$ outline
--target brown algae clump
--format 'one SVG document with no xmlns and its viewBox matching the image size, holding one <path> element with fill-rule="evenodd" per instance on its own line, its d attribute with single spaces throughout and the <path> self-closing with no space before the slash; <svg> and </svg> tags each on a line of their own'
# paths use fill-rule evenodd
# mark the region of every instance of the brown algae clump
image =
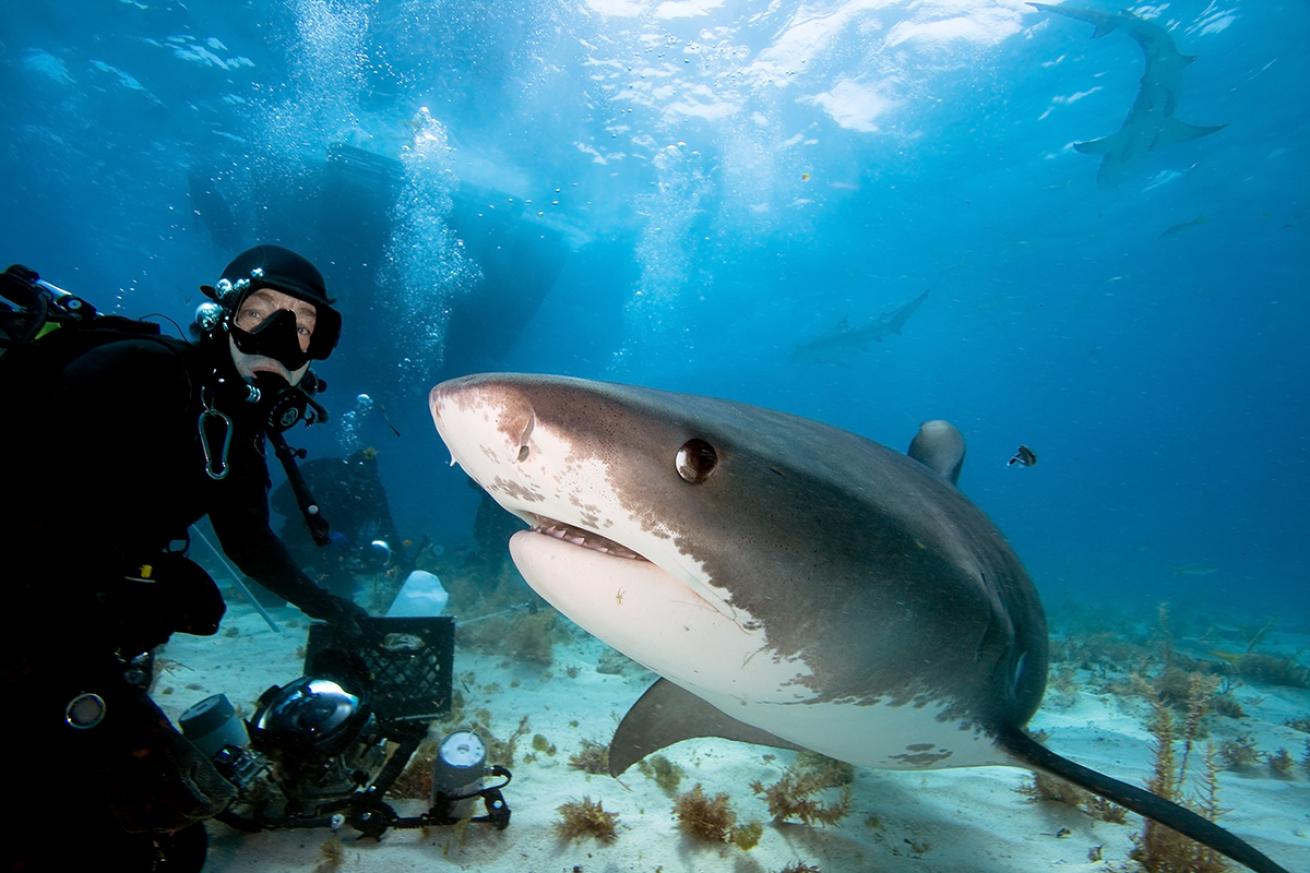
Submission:
<svg viewBox="0 0 1310 873">
<path fill-rule="evenodd" d="M 592 836 L 599 842 L 607 844 L 613 842 L 617 837 L 616 824 L 619 814 L 605 811 L 600 801 L 593 802 L 587 796 L 578 801 L 565 802 L 557 810 L 561 818 L 555 823 L 555 831 L 560 838 L 566 841 L 571 841 L 584 836 Z"/>
</svg>

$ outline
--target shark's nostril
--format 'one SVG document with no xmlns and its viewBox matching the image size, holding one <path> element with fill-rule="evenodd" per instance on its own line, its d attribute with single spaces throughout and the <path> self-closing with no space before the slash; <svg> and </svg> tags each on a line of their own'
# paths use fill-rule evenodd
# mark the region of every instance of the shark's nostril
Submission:
<svg viewBox="0 0 1310 873">
<path fill-rule="evenodd" d="M 523 462 L 529 457 L 530 451 L 529 447 L 526 443 L 520 446 L 517 457 L 518 462 Z"/>
</svg>

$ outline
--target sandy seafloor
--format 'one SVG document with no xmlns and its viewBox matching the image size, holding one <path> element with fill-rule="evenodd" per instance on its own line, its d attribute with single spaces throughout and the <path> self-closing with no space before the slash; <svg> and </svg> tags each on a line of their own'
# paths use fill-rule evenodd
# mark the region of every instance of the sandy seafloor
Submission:
<svg viewBox="0 0 1310 873">
<path fill-rule="evenodd" d="M 359 838 L 348 826 L 340 831 L 346 852 L 335 868 L 324 860 L 329 829 L 300 829 L 244 834 L 212 822 L 208 871 L 402 871 L 471 870 L 494 873 L 731 871 L 735 873 L 773 873 L 801 861 L 827 873 L 846 871 L 1131 871 L 1139 866 L 1128 859 L 1142 819 L 1130 814 L 1126 824 L 1107 824 L 1063 803 L 1035 801 L 1018 790 L 1031 779 L 1026 770 L 996 767 L 916 772 L 855 770 L 853 812 L 834 827 L 770 823 L 766 804 L 748 786 L 776 782 L 794 755 L 788 752 L 712 739 L 683 742 L 665 751 L 667 757 L 686 771 L 679 792 L 700 783 L 708 794 L 728 793 L 739 820 L 765 822 L 763 838 L 750 852 L 684 838 L 677 825 L 671 797 L 634 767 L 619 780 L 574 769 L 567 762 L 584 738 L 607 743 L 618 720 L 654 678 L 635 664 L 621 675 L 596 671 L 604 645 L 562 619 L 565 630 L 549 666 L 457 646 L 453 671 L 469 712 L 484 708 L 492 713 L 491 730 L 503 740 L 526 714 L 531 725 L 512 765 L 513 781 L 505 790 L 513 821 L 503 833 L 481 825 L 459 837 L 449 828 L 388 831 L 380 841 Z M 1275 778 L 1265 766 L 1221 774 L 1222 825 L 1246 838 L 1290 871 L 1310 871 L 1310 777 L 1305 762 L 1307 735 L 1286 723 L 1310 718 L 1310 690 L 1244 683 L 1234 692 L 1247 718 L 1210 717 L 1211 740 L 1250 734 L 1262 754 L 1285 747 L 1298 761 L 1292 779 Z M 154 695 L 171 717 L 212 693 L 222 692 L 248 712 L 264 689 L 299 677 L 308 623 L 288 606 L 271 611 L 282 627 L 275 634 L 251 607 L 234 595 L 221 633 L 208 639 L 177 635 L 163 651 Z M 1030 727 L 1048 732 L 1047 745 L 1067 757 L 1137 785 L 1149 778 L 1153 752 L 1147 725 L 1149 706 L 1140 699 L 1091 691 L 1080 673 L 1074 689 L 1051 689 Z M 586 796 L 619 815 L 617 840 L 605 846 L 589 838 L 564 843 L 554 833 L 560 804 Z M 1269 634 L 1262 648 L 1291 655 L 1310 646 L 1308 635 Z M 524 760 L 533 734 L 542 734 L 558 751 Z M 416 815 L 427 809 L 424 801 L 392 801 L 401 814 Z"/>
</svg>

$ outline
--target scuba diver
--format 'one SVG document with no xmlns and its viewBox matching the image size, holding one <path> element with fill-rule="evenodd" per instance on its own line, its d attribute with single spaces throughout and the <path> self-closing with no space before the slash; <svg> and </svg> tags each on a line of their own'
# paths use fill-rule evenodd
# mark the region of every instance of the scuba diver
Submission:
<svg viewBox="0 0 1310 873">
<path fill-rule="evenodd" d="M 363 447 L 346 458 L 318 458 L 299 466 L 305 480 L 315 497 L 330 514 L 332 521 L 331 542 L 325 547 L 318 546 L 299 518 L 294 492 L 289 483 L 283 483 L 273 490 L 270 502 L 272 509 L 287 519 L 278 533 L 291 555 L 321 585 L 330 591 L 349 598 L 355 593 L 359 576 L 386 572 L 402 580 L 412 566 L 413 550 L 397 536 L 387 497 L 378 469 L 376 448 Z"/>
<path fill-rule="evenodd" d="M 317 407 L 311 361 L 327 359 L 340 338 L 341 320 L 320 273 L 308 260 L 285 248 L 260 244 L 231 261 L 198 313 L 194 342 L 161 336 L 157 325 L 102 315 L 82 325 L 47 324 L 46 336 L 4 343 L 0 389 L 7 405 L 0 446 L 5 492 L 0 518 L 7 600 L 3 621 L 5 699 L 11 703 L 7 781 L 11 791 L 4 854 L 9 870 L 52 871 L 94 866 L 132 871 L 194 872 L 203 866 L 208 841 L 202 822 L 222 810 L 235 793 L 209 760 L 176 731 L 148 694 L 151 652 L 176 632 L 213 635 L 226 608 L 212 578 L 185 555 L 190 525 L 207 515 L 225 553 L 242 571 L 310 616 L 357 632 L 366 613 L 352 602 L 320 588 L 300 570 L 269 526 L 267 447 L 287 449 L 280 433 Z M 17 266 L 3 275 L 5 296 L 52 287 Z"/>
</svg>

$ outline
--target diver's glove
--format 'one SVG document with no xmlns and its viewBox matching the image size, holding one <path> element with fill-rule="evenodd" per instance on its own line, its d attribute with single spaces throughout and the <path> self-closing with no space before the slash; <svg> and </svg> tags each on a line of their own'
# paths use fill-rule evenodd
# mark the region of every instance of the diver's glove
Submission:
<svg viewBox="0 0 1310 873">
<path fill-rule="evenodd" d="M 297 604 L 310 618 L 323 621 L 336 626 L 346 633 L 356 636 L 363 635 L 366 621 L 369 617 L 367 611 L 349 599 L 335 595 L 325 594 L 319 598 L 315 598 L 314 602 L 301 605 Z"/>
</svg>

